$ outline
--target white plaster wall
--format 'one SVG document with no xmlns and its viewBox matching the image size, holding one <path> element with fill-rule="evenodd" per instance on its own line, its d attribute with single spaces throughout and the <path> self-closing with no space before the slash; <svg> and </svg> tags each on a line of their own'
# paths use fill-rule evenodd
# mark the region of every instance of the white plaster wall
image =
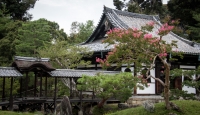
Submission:
<svg viewBox="0 0 200 115">
<path fill-rule="evenodd" d="M 187 86 L 184 85 L 182 88 L 183 91 L 187 91 L 189 94 L 194 93 L 192 94 L 196 94 L 196 89 L 191 87 Z M 180 68 L 185 70 L 182 71 L 187 70 L 196 69 L 196 67 L 195 66 L 181 65 L 180 64 Z M 182 83 L 184 80 L 184 75 L 182 75 Z M 192 78 L 195 79 L 196 77 L 196 75 L 193 75 Z"/>
<path fill-rule="evenodd" d="M 154 78 L 155 76 L 155 68 L 151 70 L 150 71 L 150 76 L 151 74 Z M 155 84 L 155 79 L 151 78 L 151 82 L 154 82 Z"/>
<path fill-rule="evenodd" d="M 155 83 L 148 83 L 149 86 L 144 88 L 144 90 L 142 90 L 138 88 L 137 89 L 137 94 L 155 94 Z"/>
<path fill-rule="evenodd" d="M 182 88 L 183 91 L 187 91 L 187 93 L 192 94 L 190 93 L 196 94 L 196 89 L 191 87 L 187 86 L 184 85 Z M 184 80 L 184 76 L 182 76 L 182 83 Z M 192 79 L 195 79 L 195 75 L 191 76 L 194 78 Z"/>
</svg>

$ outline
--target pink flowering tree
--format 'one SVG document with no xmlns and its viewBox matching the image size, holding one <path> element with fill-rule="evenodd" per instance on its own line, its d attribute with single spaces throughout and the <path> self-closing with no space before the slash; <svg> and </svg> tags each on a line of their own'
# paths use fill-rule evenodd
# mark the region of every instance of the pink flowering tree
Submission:
<svg viewBox="0 0 200 115">
<path fill-rule="evenodd" d="M 152 34 L 152 30 L 154 27 L 155 22 L 151 21 L 144 26 L 139 29 L 134 28 L 126 29 L 121 29 L 115 28 L 107 32 L 108 38 L 102 42 L 107 43 L 109 43 L 109 45 L 114 44 L 115 46 L 108 54 L 105 59 L 96 58 L 96 61 L 100 63 L 104 69 L 105 68 L 109 67 L 112 63 L 117 63 L 118 67 L 119 67 L 123 64 L 128 64 L 129 67 L 132 64 L 134 64 L 136 68 L 135 69 L 135 73 L 140 73 L 144 65 L 147 69 L 146 74 L 147 78 L 145 78 L 146 80 L 152 78 L 156 80 L 162 84 L 164 88 L 164 97 L 167 109 L 170 109 L 169 97 L 170 77 L 169 78 L 170 72 L 170 65 L 167 61 L 168 53 L 175 54 L 177 53 L 171 49 L 176 46 L 177 48 L 175 40 L 170 43 L 166 43 L 166 42 L 162 40 L 162 37 L 168 34 L 174 27 L 166 23 L 166 24 L 161 25 L 160 29 L 158 29 L 157 33 Z M 160 60 L 163 64 L 164 71 L 165 77 L 165 82 L 164 82 L 160 79 L 148 74 L 150 70 L 154 68 L 154 65 L 156 60 Z"/>
</svg>

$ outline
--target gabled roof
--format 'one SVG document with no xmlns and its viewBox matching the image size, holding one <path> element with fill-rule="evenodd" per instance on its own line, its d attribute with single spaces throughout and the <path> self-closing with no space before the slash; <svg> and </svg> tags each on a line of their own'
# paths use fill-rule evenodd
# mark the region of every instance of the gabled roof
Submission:
<svg viewBox="0 0 200 115">
<path fill-rule="evenodd" d="M 82 75 L 94 76 L 98 73 L 105 74 L 116 74 L 120 72 L 118 71 L 105 71 L 91 70 L 80 70 L 66 69 L 57 69 L 48 73 L 53 77 L 67 77 L 71 78 L 70 77 L 74 78 L 78 78 L 82 77 Z"/>
<path fill-rule="evenodd" d="M 55 70 L 52 66 L 49 60 L 49 58 L 43 58 L 27 57 L 15 56 L 14 62 L 13 62 L 12 66 L 15 67 L 20 71 L 31 71 L 33 69 L 38 69 L 36 68 L 40 69 L 39 68 L 44 70 L 45 71 L 50 71 Z"/>
<path fill-rule="evenodd" d="M 161 25 L 160 21 L 159 16 L 155 15 L 149 15 L 134 13 L 123 11 L 118 10 L 109 8 L 104 6 L 104 10 L 101 18 L 99 23 L 94 31 L 87 41 L 82 44 L 82 46 L 87 47 L 92 51 L 97 52 L 99 52 L 108 51 L 114 47 L 114 46 L 105 47 L 108 45 L 106 44 L 101 42 L 101 41 L 106 38 L 99 39 L 99 36 L 97 36 L 101 29 L 105 27 L 105 22 L 107 21 L 112 25 L 109 27 L 116 28 L 126 29 L 131 28 L 135 28 L 139 29 L 147 23 L 147 22 L 152 21 L 156 22 L 152 33 L 155 37 L 156 35 L 156 33 Z M 177 41 L 177 44 L 178 48 L 173 49 L 182 52 L 186 54 L 195 54 L 199 55 L 200 53 L 200 44 L 187 40 L 171 32 L 168 35 L 164 36 L 163 36 L 162 40 L 167 41 L 165 42 L 170 43 L 173 41 Z"/>
<path fill-rule="evenodd" d="M 0 77 L 19 77 L 24 76 L 22 74 L 13 67 L 0 67 Z"/>
</svg>

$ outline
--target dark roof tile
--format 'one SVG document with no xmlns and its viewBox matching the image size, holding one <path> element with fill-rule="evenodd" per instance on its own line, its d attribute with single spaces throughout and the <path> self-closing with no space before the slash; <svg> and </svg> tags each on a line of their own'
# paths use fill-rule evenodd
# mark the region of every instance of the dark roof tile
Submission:
<svg viewBox="0 0 200 115">
<path fill-rule="evenodd" d="M 91 70 L 80 70 L 66 69 L 57 69 L 48 73 L 50 74 L 50 75 L 54 77 L 69 77 L 78 78 L 82 77 L 82 75 L 94 76 L 98 73 L 107 74 L 116 74 L 120 72 L 118 71 L 105 71 Z"/>
<path fill-rule="evenodd" d="M 0 77 L 19 77 L 24 76 L 22 74 L 13 67 L 0 67 Z"/>
</svg>

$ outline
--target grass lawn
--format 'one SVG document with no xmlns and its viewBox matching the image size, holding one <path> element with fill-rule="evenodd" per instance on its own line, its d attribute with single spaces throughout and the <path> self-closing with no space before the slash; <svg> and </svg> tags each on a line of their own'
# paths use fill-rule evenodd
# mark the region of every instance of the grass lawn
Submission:
<svg viewBox="0 0 200 115">
<path fill-rule="evenodd" d="M 105 114 L 108 115 L 169 115 L 169 113 L 176 113 L 178 115 L 200 115 L 200 101 L 186 100 L 177 100 L 175 101 L 171 101 L 173 102 L 181 108 L 182 112 L 178 112 L 173 110 L 166 110 L 164 104 L 165 103 L 159 103 L 155 104 L 155 111 L 152 113 L 149 112 L 145 110 L 142 106 L 134 108 L 132 108 L 124 110 L 118 111 L 113 113 Z"/>
<path fill-rule="evenodd" d="M 174 110 L 166 110 L 165 107 L 164 102 L 155 104 L 155 111 L 152 113 L 151 113 L 147 111 L 141 106 L 135 108 L 131 108 L 123 110 L 120 110 L 117 105 L 118 104 L 109 104 L 105 105 L 103 109 L 100 109 L 100 110 L 95 107 L 93 110 L 93 115 L 169 115 L 169 113 L 176 113 L 178 115 L 200 115 L 200 101 L 186 100 L 178 100 L 174 101 L 171 102 L 173 102 L 178 106 L 181 108 L 182 112 L 178 112 Z M 44 115 L 40 112 L 31 113 L 25 112 L 18 112 L 4 111 L 0 111 L 0 115 Z"/>
<path fill-rule="evenodd" d="M 5 111 L 1 111 L 0 109 L 0 115 L 44 115 L 40 112 L 36 112 L 32 113 L 26 112 L 19 112 Z"/>
</svg>

